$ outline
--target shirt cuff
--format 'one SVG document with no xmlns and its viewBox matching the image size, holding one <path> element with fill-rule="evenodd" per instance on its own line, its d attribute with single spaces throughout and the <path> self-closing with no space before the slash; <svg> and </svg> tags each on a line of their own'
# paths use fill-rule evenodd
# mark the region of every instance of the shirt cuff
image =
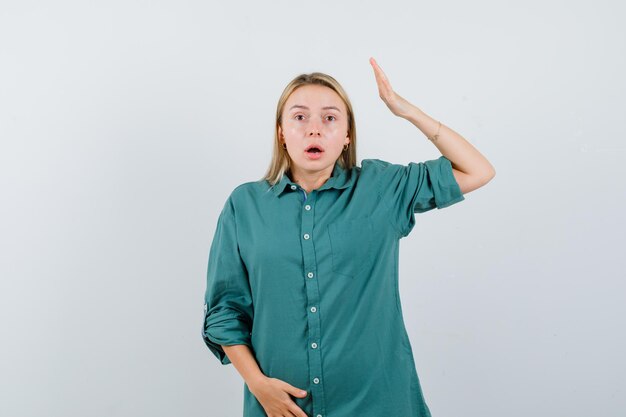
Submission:
<svg viewBox="0 0 626 417">
<path fill-rule="evenodd" d="M 452 167 L 450 160 L 443 155 L 435 160 L 424 161 L 429 171 L 429 175 L 432 185 L 436 208 L 441 209 L 450 206 L 465 199 L 453 174 Z"/>
<path fill-rule="evenodd" d="M 247 322 L 239 315 L 229 312 L 224 314 L 216 313 L 205 318 L 205 323 L 202 334 L 205 343 L 209 349 L 220 361 L 224 366 L 232 362 L 225 353 L 221 345 L 232 345 L 245 344 L 252 348 L 251 335 Z"/>
</svg>

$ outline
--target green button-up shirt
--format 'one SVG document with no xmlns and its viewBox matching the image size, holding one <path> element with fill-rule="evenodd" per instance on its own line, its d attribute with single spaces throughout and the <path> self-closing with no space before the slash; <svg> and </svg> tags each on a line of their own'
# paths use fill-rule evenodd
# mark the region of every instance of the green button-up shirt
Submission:
<svg viewBox="0 0 626 417">
<path fill-rule="evenodd" d="M 265 180 L 243 183 L 233 190 L 220 213 L 209 254 L 202 337 L 210 350 L 224 365 L 231 363 L 220 345 L 246 344 L 251 348 L 262 372 L 309 392 L 305 398 L 291 397 L 309 417 L 414 417 L 431 416 L 424 400 L 402 314 L 398 285 L 399 239 L 408 235 L 415 225 L 415 214 L 449 206 L 464 199 L 447 158 L 441 155 L 438 159 L 404 165 L 373 159 L 363 159 L 361 166 L 346 170 L 336 163 L 332 175 L 321 187 L 308 193 L 286 175 L 273 187 Z M 266 417 L 265 411 L 244 381 L 244 417 Z"/>
</svg>

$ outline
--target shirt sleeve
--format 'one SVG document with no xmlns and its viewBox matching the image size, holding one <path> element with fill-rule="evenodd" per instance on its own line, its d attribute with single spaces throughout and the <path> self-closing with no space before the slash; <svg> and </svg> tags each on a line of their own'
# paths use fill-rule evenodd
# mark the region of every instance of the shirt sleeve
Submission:
<svg viewBox="0 0 626 417">
<path fill-rule="evenodd" d="M 203 336 L 204 341 L 210 350 L 220 361 L 224 366 L 231 362 L 220 345 L 246 344 L 252 348 L 251 339 L 251 329 L 253 318 L 253 306 L 250 286 L 245 265 L 241 258 L 237 238 L 236 222 L 231 199 L 229 198 L 220 214 L 209 253 L 207 272 L 207 285 L 205 294 Z"/>
<path fill-rule="evenodd" d="M 376 189 L 380 198 L 391 212 L 391 219 L 396 225 L 402 237 L 407 236 L 415 225 L 415 213 L 423 213 L 435 208 L 442 209 L 465 199 L 453 174 L 450 160 L 443 155 L 437 159 L 420 162 L 411 162 L 407 165 L 395 164 L 377 159 L 362 161 L 376 166 L 377 185 Z"/>
</svg>

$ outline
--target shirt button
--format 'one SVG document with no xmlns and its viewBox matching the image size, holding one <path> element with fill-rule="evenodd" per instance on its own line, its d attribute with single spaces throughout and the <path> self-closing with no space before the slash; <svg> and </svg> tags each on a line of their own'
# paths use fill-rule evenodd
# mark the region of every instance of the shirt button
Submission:
<svg viewBox="0 0 626 417">
<path fill-rule="evenodd" d="M 305 204 L 305 209 L 308 210 L 312 209 L 311 208 L 311 206 L 307 204 L 306 206 Z"/>
<path fill-rule="evenodd" d="M 310 311 L 314 313 L 317 311 L 316 307 L 314 306 L 312 307 L 311 307 Z"/>
<path fill-rule="evenodd" d="M 304 236 L 304 239 L 309 239 L 310 235 L 309 237 L 309 234 L 304 234 L 303 238 Z"/>
<path fill-rule="evenodd" d="M 316 417 L 322 417 L 322 415 L 321 414 L 317 414 Z"/>
<path fill-rule="evenodd" d="M 313 349 L 317 348 L 317 343 L 314 342 L 311 344 L 312 348 L 315 348 Z"/>
<path fill-rule="evenodd" d="M 308 278 L 313 278 L 314 275 L 313 272 L 310 272 L 307 274 Z M 205 304 L 205 308 L 206 310 L 206 306 Z"/>
<path fill-rule="evenodd" d="M 295 185 L 291 185 L 291 189 L 294 190 L 297 188 Z"/>
<path fill-rule="evenodd" d="M 316 384 L 320 383 L 319 382 L 319 377 L 318 379 L 317 377 L 313 379 L 313 382 Z"/>
</svg>

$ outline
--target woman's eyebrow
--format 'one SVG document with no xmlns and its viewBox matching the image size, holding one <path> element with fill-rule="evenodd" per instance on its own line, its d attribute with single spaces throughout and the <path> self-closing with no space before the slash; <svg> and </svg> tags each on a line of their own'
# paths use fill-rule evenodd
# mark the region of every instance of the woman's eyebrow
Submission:
<svg viewBox="0 0 626 417">
<path fill-rule="evenodd" d="M 307 106 L 301 105 L 294 105 L 288 110 L 291 110 L 295 108 L 300 108 L 308 110 L 310 110 Z M 334 106 L 325 106 L 327 107 L 323 107 L 322 110 L 326 110 L 333 109 L 341 113 L 340 109 Z"/>
</svg>

